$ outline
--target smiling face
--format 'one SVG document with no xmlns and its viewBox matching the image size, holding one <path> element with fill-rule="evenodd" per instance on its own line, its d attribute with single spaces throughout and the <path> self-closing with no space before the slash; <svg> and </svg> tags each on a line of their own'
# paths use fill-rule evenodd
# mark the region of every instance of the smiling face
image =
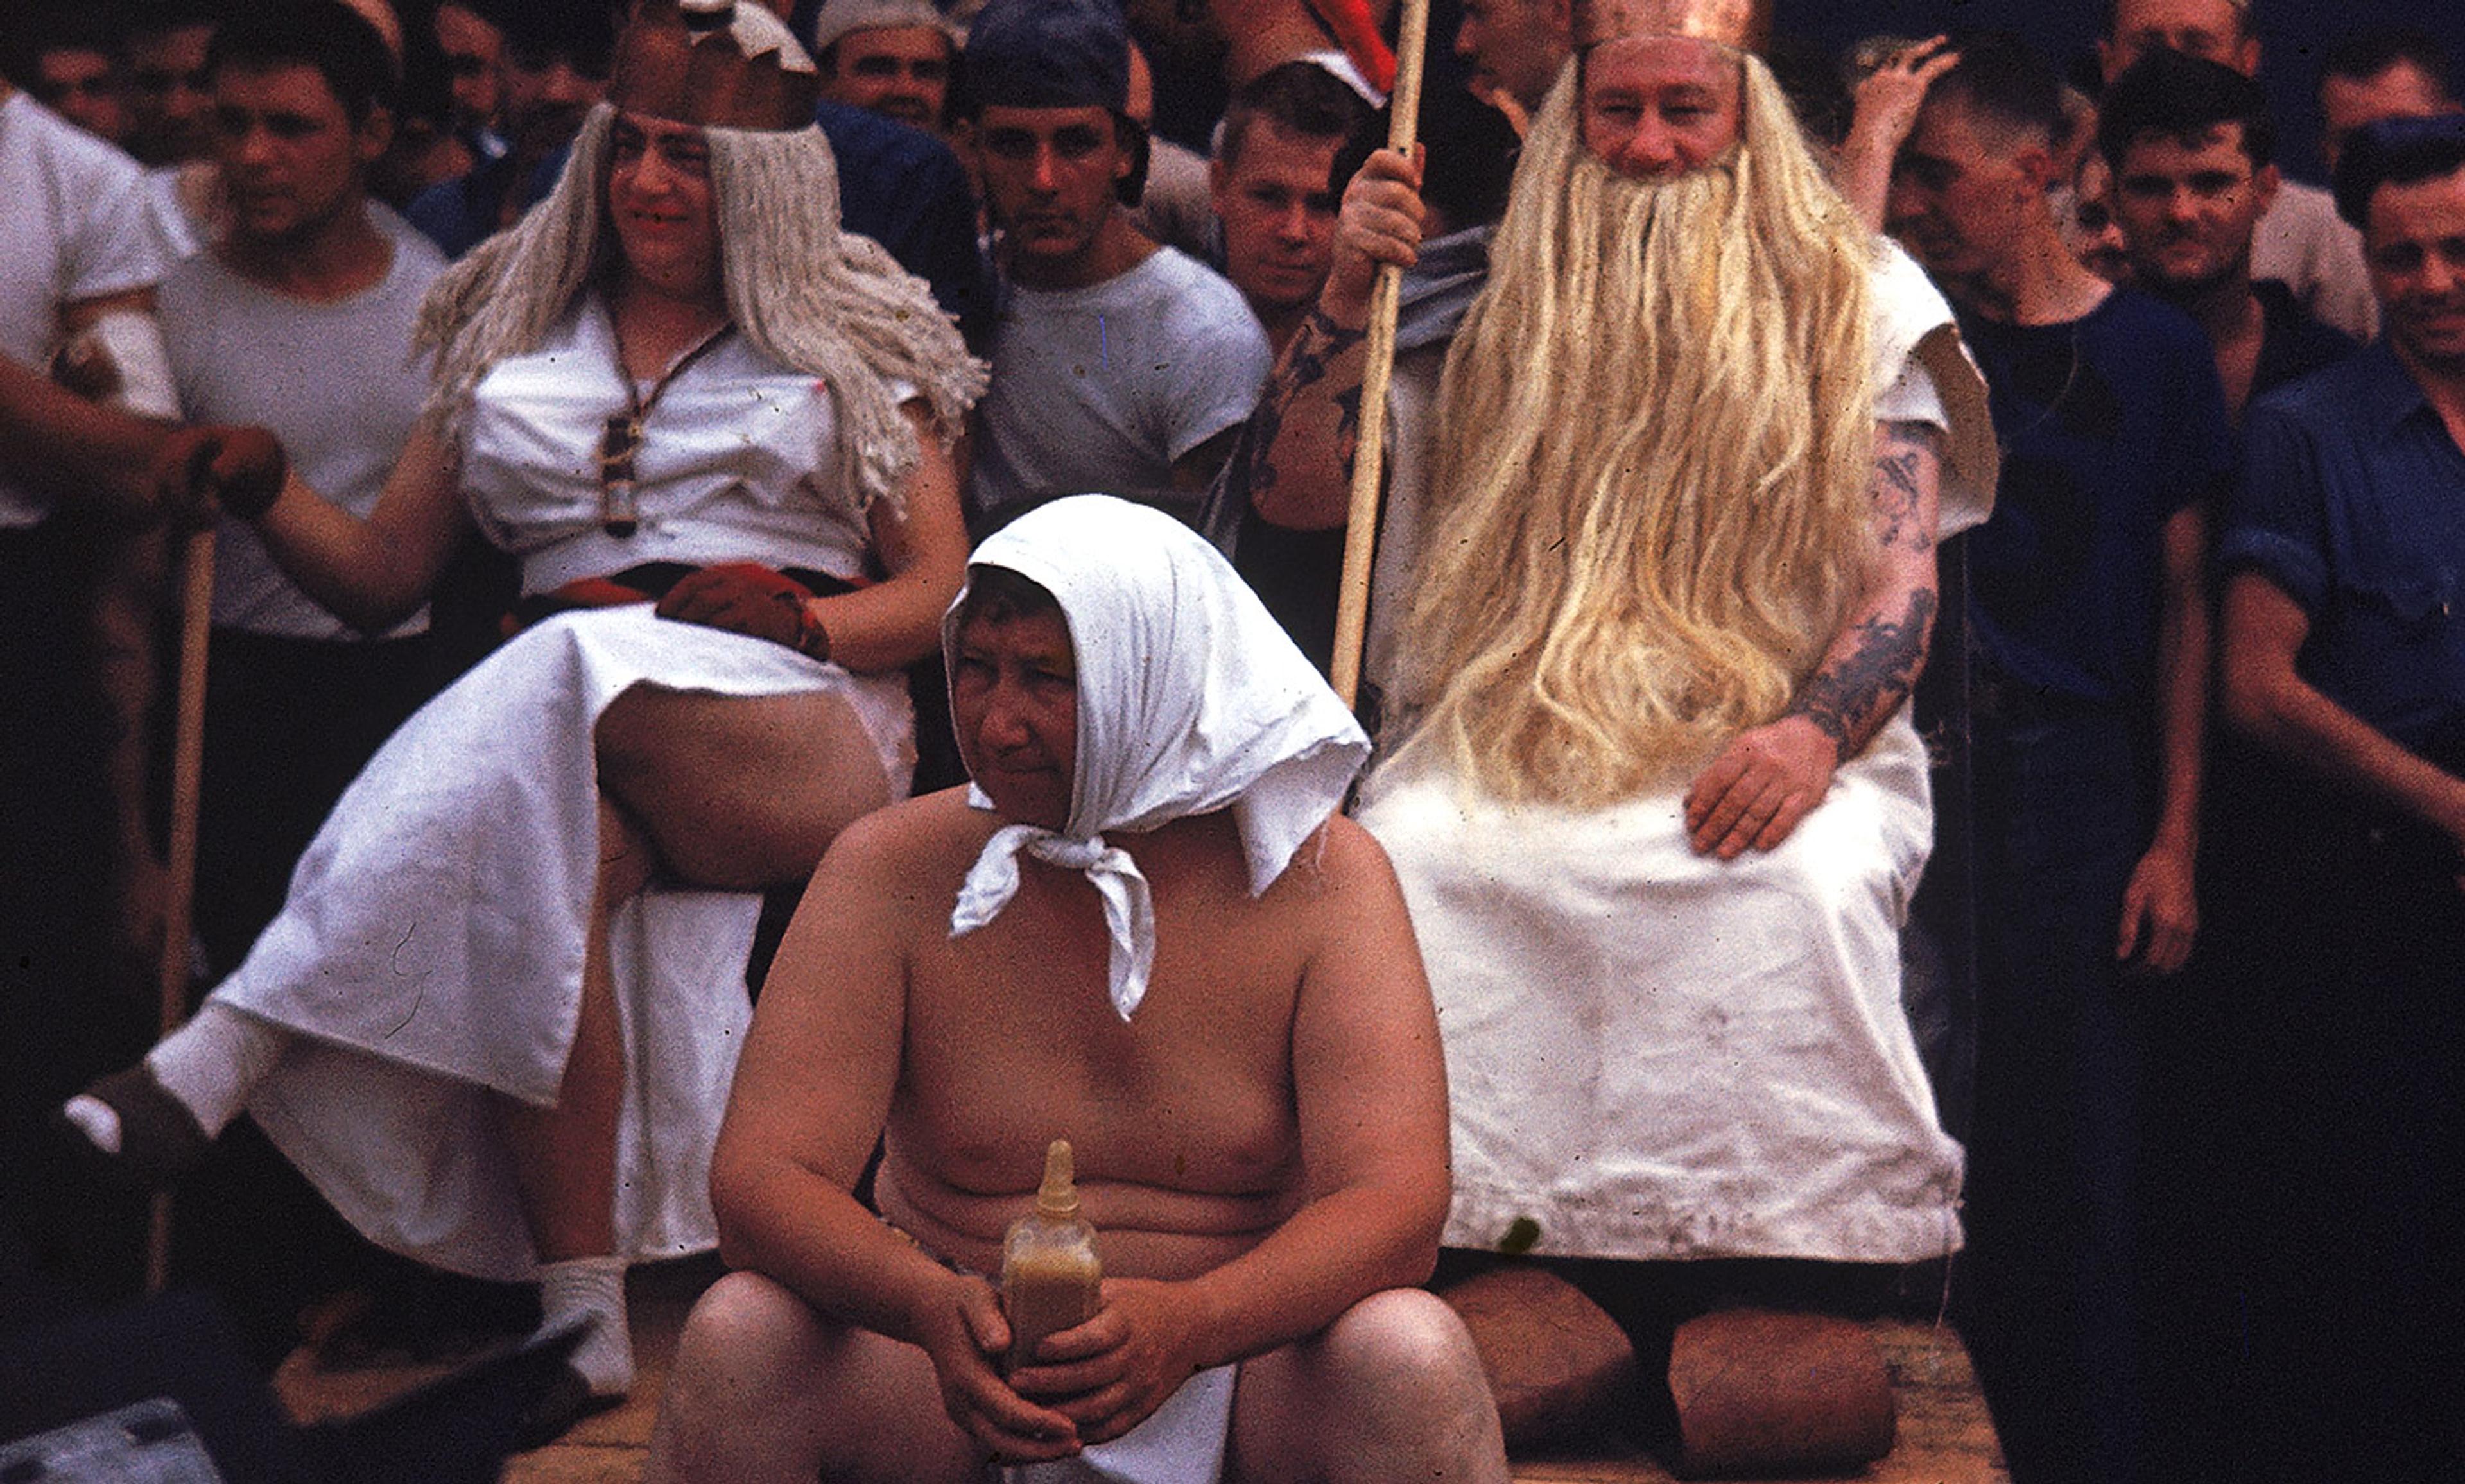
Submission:
<svg viewBox="0 0 2465 1484">
<path fill-rule="evenodd" d="M 2364 242 L 2373 289 L 2381 306 L 2384 331 L 2401 356 L 2418 367 L 2449 377 L 2465 376 L 2465 169 L 2411 184 L 2382 186 L 2369 199 Z"/>
<path fill-rule="evenodd" d="M 305 245 L 361 208 L 366 172 L 389 143 L 389 125 L 383 109 L 374 109 L 356 126 L 321 71 L 304 63 L 257 68 L 227 63 L 216 74 L 212 115 L 215 154 L 231 207 L 234 237 L 263 249 Z"/>
<path fill-rule="evenodd" d="M 866 28 L 846 33 L 833 43 L 824 69 L 823 95 L 834 102 L 874 112 L 926 130 L 940 127 L 947 100 L 953 49 L 945 33 L 928 25 Z"/>
<path fill-rule="evenodd" d="M 700 129 L 628 111 L 619 113 L 612 122 L 607 194 L 608 217 L 616 235 L 626 271 L 642 284 L 675 298 L 714 299 L 720 291 L 719 244 L 708 144 Z"/>
<path fill-rule="evenodd" d="M 1623 36 L 1598 44 L 1582 57 L 1580 118 L 1584 144 L 1620 174 L 1637 180 L 1666 179 L 1708 165 L 1734 145 L 1741 136 L 1743 72 L 1737 55 L 1710 42 L 1687 36 Z"/>
<path fill-rule="evenodd" d="M 1077 685 L 1075 653 L 1066 621 L 1058 611 L 1018 612 L 990 609 L 963 622 L 954 640 L 950 677 L 954 732 L 971 778 L 1008 820 L 1057 830 L 1067 826 L 1073 800 L 1077 726 Z"/>
<path fill-rule="evenodd" d="M 2192 142 L 2158 133 L 2142 134 L 2123 151 L 2112 191 L 2113 207 L 2130 254 L 2137 281 L 2168 294 L 2192 292 L 2247 276 L 2254 228 L 2275 193 L 2276 175 L 2273 167 L 2255 169 L 2242 144 L 2242 124 L 2227 122 Z"/>
</svg>

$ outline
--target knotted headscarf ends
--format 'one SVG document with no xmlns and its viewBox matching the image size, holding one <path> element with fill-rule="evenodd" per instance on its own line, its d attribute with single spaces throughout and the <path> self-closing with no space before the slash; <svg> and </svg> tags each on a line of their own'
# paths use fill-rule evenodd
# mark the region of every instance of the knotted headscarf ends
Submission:
<svg viewBox="0 0 2465 1484">
<path fill-rule="evenodd" d="M 1077 666 L 1077 722 L 1071 813 L 1062 831 L 1011 823 L 988 839 L 960 891 L 950 924 L 954 939 L 992 921 L 1019 889 L 1018 853 L 1085 875 L 1102 901 L 1110 942 L 1108 992 L 1116 1011 L 1127 1022 L 1146 993 L 1154 963 L 1156 929 L 1148 884 L 1118 836 L 1230 807 L 1239 831 L 1253 896 L 1263 895 L 1340 804 L 1370 750 L 1366 734 L 1224 558 L 1193 531 L 1161 512 L 1104 496 L 1079 496 L 1039 507 L 985 541 L 969 565 L 1013 570 L 1055 595 L 1069 625 Z M 953 662 L 963 594 L 944 622 L 944 648 Z M 974 808 L 994 808 L 981 790 L 970 789 Z"/>
</svg>

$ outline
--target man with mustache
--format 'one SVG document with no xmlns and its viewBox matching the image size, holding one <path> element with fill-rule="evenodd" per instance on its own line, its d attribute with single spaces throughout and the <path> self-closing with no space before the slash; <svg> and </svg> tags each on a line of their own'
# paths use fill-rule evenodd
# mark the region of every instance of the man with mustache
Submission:
<svg viewBox="0 0 2465 1484">
<path fill-rule="evenodd" d="M 1612 1318 L 1640 1361 L 1642 1390 L 1614 1398 L 1625 1424 L 1700 1468 L 1832 1466 L 1858 1455 L 1843 1430 L 1787 1457 L 1705 1457 L 1690 1442 L 1669 1378 L 1722 1348 L 1722 1323 L 1689 1324 L 1737 1302 L 1871 1313 L 1904 1266 L 1957 1248 L 1961 1150 L 1943 1130 L 1899 1003 L 1899 920 L 1930 844 L 1925 760 L 1905 706 L 1935 618 L 1937 535 L 1979 519 L 1994 464 L 1979 385 L 1938 298 L 1910 262 L 1860 227 L 1816 164 L 1757 47 L 1766 22 L 1748 6 L 1610 0 L 1575 11 L 1577 59 L 1534 118 L 1481 297 L 1455 334 L 1429 427 L 1399 427 L 1397 454 L 1428 476 L 1388 490 L 1367 672 L 1385 687 L 1387 760 L 1366 787 L 1363 820 L 1393 855 L 1431 969 L 1449 1057 L 1456 1185 L 1438 1281 L 1470 1309 L 1505 1251 L 1572 1282 Z M 1335 273 L 1270 389 L 1251 491 L 1261 519 L 1298 528 L 1340 524 L 1371 264 L 1412 261 L 1422 222 L 1415 164 L 1383 151 L 1348 189 Z M 1499 1397 L 1511 1438 L 1561 1419 L 1583 1378 L 1528 1376 Z M 1771 1363 L 1730 1372 L 1762 1438 L 1807 1414 Z M 1474 1322 L 1487 1360 L 1523 1372 L 1531 1360 Z"/>
</svg>

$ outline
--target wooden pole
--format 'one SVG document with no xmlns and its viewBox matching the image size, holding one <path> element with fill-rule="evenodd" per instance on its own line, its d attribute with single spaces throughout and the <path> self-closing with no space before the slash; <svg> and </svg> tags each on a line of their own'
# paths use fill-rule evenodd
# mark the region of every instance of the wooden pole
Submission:
<svg viewBox="0 0 2465 1484">
<path fill-rule="evenodd" d="M 1381 489 L 1384 476 L 1386 418 L 1394 355 L 1402 269 L 1383 264 L 1373 286 L 1358 426 L 1359 430 L 1347 518 L 1344 556 L 1329 681 L 1348 707 L 1356 703 L 1374 557 Z M 1428 29 L 1428 0 L 1403 0 L 1398 35 L 1396 82 L 1391 94 L 1389 146 L 1409 157 L 1417 139 L 1417 120 Z"/>
<path fill-rule="evenodd" d="M 182 546 L 180 628 L 166 907 L 159 981 L 159 1030 L 167 1036 L 187 1016 L 199 816 L 207 659 L 214 572 L 214 531 L 210 527 L 188 535 Z M 165 1191 L 154 1196 L 148 1241 L 146 1281 L 148 1293 L 161 1293 L 168 1277 L 170 1196 Z"/>
</svg>

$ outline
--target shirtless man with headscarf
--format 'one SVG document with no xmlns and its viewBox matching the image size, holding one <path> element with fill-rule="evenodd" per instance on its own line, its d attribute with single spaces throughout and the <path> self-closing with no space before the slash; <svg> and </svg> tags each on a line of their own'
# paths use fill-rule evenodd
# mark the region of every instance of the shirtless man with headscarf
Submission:
<svg viewBox="0 0 2465 1484">
<path fill-rule="evenodd" d="M 959 739 L 977 784 L 896 806 L 846 831 L 824 861 L 772 971 L 748 1038 L 712 1176 L 723 1252 L 739 1270 L 709 1291 L 687 1323 L 647 1477 L 660 1480 L 979 1479 L 987 1460 L 1099 1462 L 1116 1478 L 1432 1480 L 1505 1480 L 1497 1418 L 1461 1323 L 1424 1291 L 1447 1198 L 1445 1092 L 1433 1014 L 1397 885 L 1374 841 L 1336 811 L 1367 742 L 1222 558 L 1168 517 L 1099 496 L 1042 506 L 983 544 L 944 631 Z M 1010 1339 L 992 1286 L 1006 1226 L 1029 1208 L 1053 1138 L 1069 1137 L 1106 1273 L 1101 1312 L 1003 1378 L 995 1368 Z M 851 1194 L 886 1131 L 872 1211 Z"/>
</svg>

